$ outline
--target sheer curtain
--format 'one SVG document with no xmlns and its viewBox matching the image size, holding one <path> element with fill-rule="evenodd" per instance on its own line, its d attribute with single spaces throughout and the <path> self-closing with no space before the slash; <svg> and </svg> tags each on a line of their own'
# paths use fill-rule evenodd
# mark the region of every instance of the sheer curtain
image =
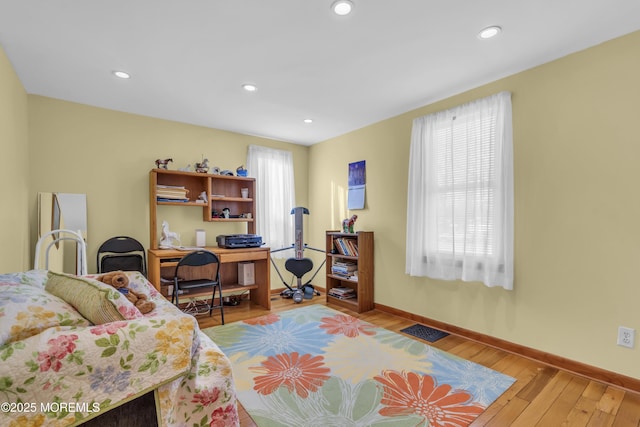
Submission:
<svg viewBox="0 0 640 427">
<path fill-rule="evenodd" d="M 506 289 L 513 289 L 513 164 L 511 94 L 506 91 L 453 108 L 415 119 L 412 130 L 408 188 L 406 266 L 406 274 L 447 280 L 480 281 L 489 286 L 500 286 Z"/>
<path fill-rule="evenodd" d="M 290 212 L 295 206 L 295 191 L 292 152 L 259 146 L 250 145 L 248 152 L 247 163 L 248 175 L 256 179 L 256 233 L 262 236 L 264 242 L 272 249 L 277 249 L 292 245 L 294 241 L 293 218 Z M 285 251 L 272 253 L 273 258 L 281 258 L 291 256 Z"/>
</svg>

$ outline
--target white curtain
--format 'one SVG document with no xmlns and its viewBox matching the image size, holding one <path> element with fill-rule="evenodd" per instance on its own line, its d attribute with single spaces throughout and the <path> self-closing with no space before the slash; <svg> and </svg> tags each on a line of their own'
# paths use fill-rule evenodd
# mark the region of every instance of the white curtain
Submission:
<svg viewBox="0 0 640 427">
<path fill-rule="evenodd" d="M 501 93 L 447 110 L 415 119 L 413 123 L 409 166 L 406 247 L 406 273 L 413 276 L 424 276 L 446 280 L 480 281 L 489 286 L 500 286 L 506 289 L 513 289 L 513 163 L 511 94 L 507 92 Z"/>
<path fill-rule="evenodd" d="M 250 145 L 248 152 L 247 163 L 248 175 L 256 179 L 256 233 L 262 236 L 263 242 L 273 250 L 291 246 L 294 242 L 294 232 L 293 217 L 290 213 L 295 206 L 295 191 L 292 152 L 259 146 Z M 271 254 L 275 258 L 288 257 L 287 250 Z"/>
</svg>

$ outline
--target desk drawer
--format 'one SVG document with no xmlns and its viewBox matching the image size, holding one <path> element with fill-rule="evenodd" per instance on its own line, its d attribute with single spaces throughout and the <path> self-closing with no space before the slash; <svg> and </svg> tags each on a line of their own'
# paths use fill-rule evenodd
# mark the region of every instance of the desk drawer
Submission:
<svg viewBox="0 0 640 427">
<path fill-rule="evenodd" d="M 161 258 L 160 261 L 160 266 L 161 268 L 166 267 L 176 267 L 181 258 L 177 257 L 175 258 Z"/>
<path fill-rule="evenodd" d="M 220 262 L 223 263 L 263 260 L 267 259 L 267 251 L 240 251 L 236 253 L 230 252 L 226 252 L 219 254 Z"/>
</svg>

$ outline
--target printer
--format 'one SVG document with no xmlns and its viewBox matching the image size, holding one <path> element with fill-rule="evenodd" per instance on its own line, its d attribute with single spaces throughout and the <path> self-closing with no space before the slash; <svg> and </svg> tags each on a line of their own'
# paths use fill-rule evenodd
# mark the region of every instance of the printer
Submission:
<svg viewBox="0 0 640 427">
<path fill-rule="evenodd" d="M 225 248 L 244 248 L 259 247 L 263 245 L 262 238 L 261 236 L 253 234 L 235 234 L 233 235 L 218 235 L 216 239 L 218 247 Z"/>
</svg>

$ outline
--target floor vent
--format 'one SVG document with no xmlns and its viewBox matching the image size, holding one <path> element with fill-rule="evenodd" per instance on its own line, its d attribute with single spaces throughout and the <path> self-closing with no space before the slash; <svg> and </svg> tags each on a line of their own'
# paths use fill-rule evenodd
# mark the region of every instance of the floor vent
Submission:
<svg viewBox="0 0 640 427">
<path fill-rule="evenodd" d="M 435 329 L 419 324 L 414 325 L 401 330 L 400 332 L 402 332 L 430 342 L 434 342 L 440 339 L 449 335 L 448 333 Z"/>
</svg>

